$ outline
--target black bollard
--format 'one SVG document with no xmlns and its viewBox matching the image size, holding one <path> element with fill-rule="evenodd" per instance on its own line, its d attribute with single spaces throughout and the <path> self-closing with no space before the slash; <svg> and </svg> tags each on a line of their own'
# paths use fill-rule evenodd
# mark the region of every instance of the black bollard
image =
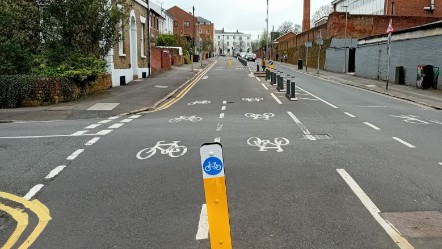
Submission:
<svg viewBox="0 0 442 249">
<path fill-rule="evenodd" d="M 291 77 L 288 77 L 286 83 L 286 96 L 289 96 L 290 95 L 290 91 L 291 83 L 290 84 L 291 80 Z"/>
<path fill-rule="evenodd" d="M 295 93 L 296 89 L 296 85 L 294 79 L 290 82 L 290 92 L 288 88 L 287 87 L 287 92 L 286 97 L 291 101 L 296 101 L 298 100 Z"/>
<path fill-rule="evenodd" d="M 284 79 L 285 78 L 281 77 L 281 81 L 277 88 L 278 91 L 280 92 L 284 92 Z M 289 81 L 290 77 L 287 73 L 287 81 Z"/>
<path fill-rule="evenodd" d="M 280 76 L 280 72 L 279 70 L 277 74 L 276 85 L 278 86 L 280 81 L 281 75 Z"/>
<path fill-rule="evenodd" d="M 255 72 L 260 72 L 259 67 L 259 63 L 257 61 L 257 71 Z"/>
</svg>

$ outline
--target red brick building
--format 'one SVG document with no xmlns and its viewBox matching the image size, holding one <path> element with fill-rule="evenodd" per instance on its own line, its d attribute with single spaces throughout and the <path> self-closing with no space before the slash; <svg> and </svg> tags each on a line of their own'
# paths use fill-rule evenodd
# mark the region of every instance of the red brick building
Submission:
<svg viewBox="0 0 442 249">
<path fill-rule="evenodd" d="M 186 36 L 193 39 L 197 34 L 197 18 L 193 17 L 192 13 L 187 12 L 180 8 L 176 6 L 173 7 L 167 10 L 174 17 L 173 34 L 181 35 L 182 36 Z"/>
</svg>

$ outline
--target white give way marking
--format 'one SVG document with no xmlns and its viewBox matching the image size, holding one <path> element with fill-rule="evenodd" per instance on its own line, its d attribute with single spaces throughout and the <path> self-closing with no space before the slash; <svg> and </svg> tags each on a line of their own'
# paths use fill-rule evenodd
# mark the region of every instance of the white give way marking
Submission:
<svg viewBox="0 0 442 249">
<path fill-rule="evenodd" d="M 243 101 L 250 102 L 258 102 L 263 100 L 263 98 L 242 98 Z"/>
<path fill-rule="evenodd" d="M 158 152 L 156 151 L 160 151 L 161 154 L 166 155 L 166 154 L 173 158 L 176 158 L 182 156 L 187 153 L 187 148 L 186 146 L 178 145 L 180 141 L 173 141 L 170 143 L 166 143 L 163 139 L 162 141 L 158 141 L 154 147 L 151 147 L 140 150 L 137 154 L 136 157 L 141 160 L 147 159 L 153 156 Z"/>
<path fill-rule="evenodd" d="M 188 103 L 187 105 L 197 105 L 204 104 L 202 105 L 208 104 L 212 103 L 210 102 L 212 101 L 204 100 L 202 101 L 196 101 Z"/>
<path fill-rule="evenodd" d="M 281 137 L 279 137 L 275 138 L 273 142 L 270 142 L 270 140 L 263 140 L 257 137 L 252 137 L 247 140 L 247 144 L 251 146 L 259 147 L 261 149 L 258 151 L 268 151 L 268 149 L 276 149 L 277 152 L 283 152 L 283 150 L 281 146 L 284 146 L 289 144 L 289 140 L 285 138 Z"/>
</svg>

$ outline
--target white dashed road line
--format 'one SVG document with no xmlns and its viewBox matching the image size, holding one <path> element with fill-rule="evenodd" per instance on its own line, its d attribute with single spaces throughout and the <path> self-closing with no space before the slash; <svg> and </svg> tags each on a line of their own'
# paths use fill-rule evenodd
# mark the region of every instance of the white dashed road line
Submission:
<svg viewBox="0 0 442 249">
<path fill-rule="evenodd" d="M 380 211 L 377 207 L 353 179 L 344 169 L 336 169 L 341 176 L 346 182 L 362 203 L 374 218 L 381 226 L 387 233 L 399 248 L 404 249 L 410 249 L 414 248 L 405 238 L 401 236 L 397 229 L 390 223 L 382 218 L 380 214 Z"/>
<path fill-rule="evenodd" d="M 107 119 L 114 120 L 120 118 L 120 116 L 112 116 L 114 117 L 110 117 Z"/>
<path fill-rule="evenodd" d="M 217 127 L 217 131 L 221 131 L 223 126 L 223 123 L 218 123 Z"/>
<path fill-rule="evenodd" d="M 221 137 L 218 137 L 214 139 L 214 142 L 216 142 L 220 143 L 221 139 Z"/>
<path fill-rule="evenodd" d="M 415 146 L 399 138 L 395 137 L 392 138 L 399 142 L 405 145 L 410 148 L 415 148 Z"/>
<path fill-rule="evenodd" d="M 227 104 L 227 101 L 223 101 L 223 104 Z"/>
<path fill-rule="evenodd" d="M 257 77 L 256 76 L 257 81 L 260 81 L 258 82 L 262 81 Z"/>
<path fill-rule="evenodd" d="M 45 178 L 46 179 L 51 179 L 58 175 L 66 166 L 67 165 L 61 165 L 57 167 L 50 172 Z"/>
<path fill-rule="evenodd" d="M 267 86 L 264 85 L 266 84 L 261 83 L 263 87 L 265 90 L 269 90 Z"/>
<path fill-rule="evenodd" d="M 355 116 L 354 115 L 347 112 L 343 112 L 348 116 L 353 118 L 357 117 Z"/>
<path fill-rule="evenodd" d="M 222 106 L 221 110 L 224 111 L 226 110 L 226 106 Z"/>
<path fill-rule="evenodd" d="M 132 119 L 136 119 L 142 116 L 140 115 L 133 115 L 128 118 Z"/>
<path fill-rule="evenodd" d="M 203 204 L 202 207 L 198 226 L 198 230 L 196 236 L 196 240 L 199 240 L 208 239 L 209 226 L 208 222 L 208 218 L 206 204 Z M 216 143 L 216 140 L 215 141 Z"/>
<path fill-rule="evenodd" d="M 272 93 L 269 94 L 275 99 L 278 104 L 282 104 L 282 103 L 279 99 L 278 97 L 277 97 Z"/>
<path fill-rule="evenodd" d="M 111 120 L 103 120 L 97 123 L 101 124 L 105 124 L 113 121 Z"/>
<path fill-rule="evenodd" d="M 110 129 L 115 129 L 119 128 L 125 124 L 123 123 L 118 123 L 114 124 L 108 127 Z"/>
<path fill-rule="evenodd" d="M 29 200 L 39 192 L 44 186 L 43 184 L 38 184 L 32 188 L 24 197 L 24 199 Z"/>
<path fill-rule="evenodd" d="M 83 130 L 85 131 L 78 131 L 72 134 L 72 136 L 80 136 L 88 132 L 88 130 Z"/>
<path fill-rule="evenodd" d="M 126 119 L 119 121 L 122 123 L 128 123 L 134 120 L 132 119 Z"/>
<path fill-rule="evenodd" d="M 96 135 L 106 135 L 112 132 L 114 130 L 104 130 L 97 132 Z"/>
<path fill-rule="evenodd" d="M 219 117 L 220 119 L 224 118 L 225 114 L 223 113 L 221 113 Z"/>
<path fill-rule="evenodd" d="M 87 129 L 93 129 L 98 127 L 102 125 L 103 124 L 94 124 L 90 125 L 84 128 Z"/>
<path fill-rule="evenodd" d="M 441 162 L 438 164 L 442 166 L 442 162 Z"/>
<path fill-rule="evenodd" d="M 305 92 L 318 99 L 324 103 L 336 109 L 338 108 L 338 107 L 324 100 L 309 92 L 297 86 L 295 87 Z"/>
<path fill-rule="evenodd" d="M 79 156 L 84 150 L 85 149 L 78 149 L 78 150 L 71 154 L 67 159 L 68 160 L 73 160 Z"/>
<path fill-rule="evenodd" d="M 95 137 L 89 141 L 84 145 L 89 146 L 90 146 L 96 143 L 100 138 L 101 137 Z"/>
<path fill-rule="evenodd" d="M 363 123 L 370 127 L 376 130 L 380 130 L 381 129 L 376 126 L 368 122 L 365 122 Z"/>
</svg>

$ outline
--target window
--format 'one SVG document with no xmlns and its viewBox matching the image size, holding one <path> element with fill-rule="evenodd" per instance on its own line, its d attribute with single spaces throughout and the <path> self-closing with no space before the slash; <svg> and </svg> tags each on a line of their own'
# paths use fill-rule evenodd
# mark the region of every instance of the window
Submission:
<svg viewBox="0 0 442 249">
<path fill-rule="evenodd" d="M 229 46 L 229 42 L 227 42 L 227 46 Z"/>
<path fill-rule="evenodd" d="M 145 23 L 141 23 L 141 43 L 140 41 L 141 45 L 140 44 L 141 50 L 140 48 L 141 57 L 143 58 L 145 57 L 144 50 L 144 45 L 145 47 L 144 40 L 145 40 L 144 38 L 145 34 L 144 36 L 145 32 Z"/>
<path fill-rule="evenodd" d="M 178 21 L 174 21 L 174 27 L 178 27 Z"/>
<path fill-rule="evenodd" d="M 120 19 L 119 28 L 118 34 L 119 36 L 119 45 L 118 43 L 119 51 L 119 56 L 125 56 L 124 51 L 124 37 L 122 21 Z"/>
<path fill-rule="evenodd" d="M 202 30 L 200 28 L 199 33 L 202 33 Z"/>
<path fill-rule="evenodd" d="M 209 30 L 206 30 L 206 34 L 209 34 Z"/>
<path fill-rule="evenodd" d="M 184 21 L 184 27 L 190 27 L 190 22 L 188 21 Z"/>
</svg>

